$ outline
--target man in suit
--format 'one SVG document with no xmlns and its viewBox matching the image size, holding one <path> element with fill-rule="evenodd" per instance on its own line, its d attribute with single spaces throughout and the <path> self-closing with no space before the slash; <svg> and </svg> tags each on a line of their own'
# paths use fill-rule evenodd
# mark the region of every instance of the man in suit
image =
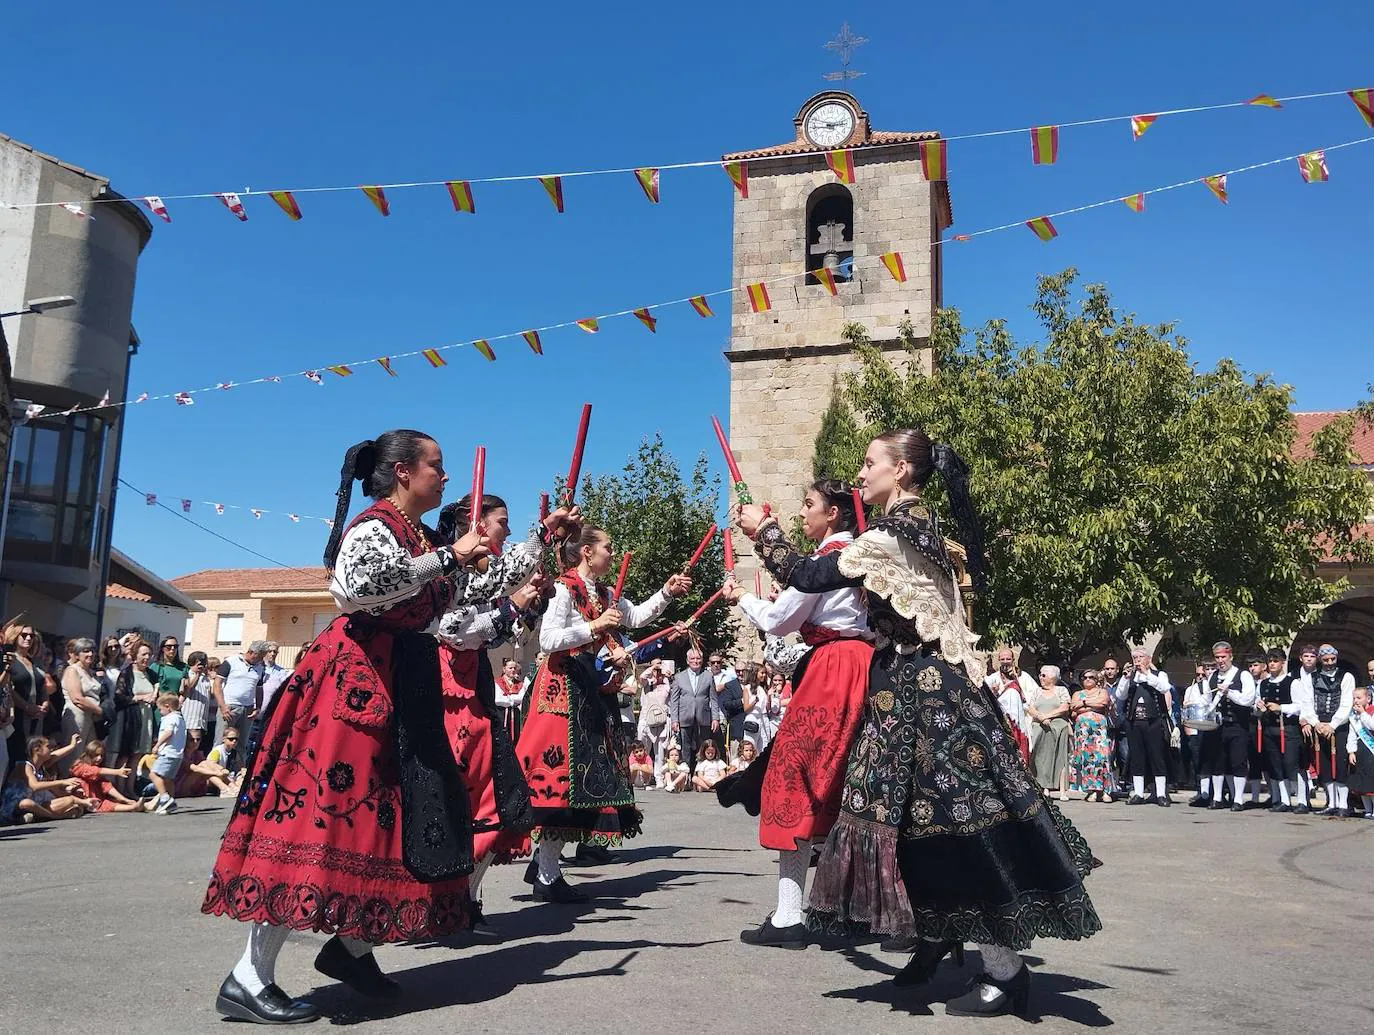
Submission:
<svg viewBox="0 0 1374 1035">
<path fill-rule="evenodd" d="M 691 649 L 686 656 L 687 668 L 675 676 L 669 692 L 668 707 L 672 729 L 684 757 L 694 772 L 698 748 L 720 728 L 721 713 L 713 675 L 703 667 L 703 655 L 699 650 Z"/>
<path fill-rule="evenodd" d="M 707 666 L 712 676 L 726 744 L 718 744 L 722 758 L 728 758 L 728 744 L 737 744 L 744 736 L 744 722 L 743 691 L 733 668 L 727 666 L 721 652 L 712 652 L 708 659 Z"/>
</svg>

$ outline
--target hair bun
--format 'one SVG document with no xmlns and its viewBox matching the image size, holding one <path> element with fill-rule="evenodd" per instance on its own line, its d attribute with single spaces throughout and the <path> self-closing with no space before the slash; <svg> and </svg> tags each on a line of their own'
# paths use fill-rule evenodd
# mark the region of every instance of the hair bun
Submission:
<svg viewBox="0 0 1374 1035">
<path fill-rule="evenodd" d="M 375 440 L 369 439 L 359 443 L 354 447 L 355 451 L 353 466 L 353 474 L 355 479 L 363 483 L 366 488 L 376 466 L 377 453 Z"/>
</svg>

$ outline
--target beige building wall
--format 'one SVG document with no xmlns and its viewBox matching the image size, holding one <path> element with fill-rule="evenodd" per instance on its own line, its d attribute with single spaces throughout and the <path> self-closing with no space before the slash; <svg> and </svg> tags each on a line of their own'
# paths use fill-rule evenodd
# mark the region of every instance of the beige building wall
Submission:
<svg viewBox="0 0 1374 1035">
<path fill-rule="evenodd" d="M 327 592 L 315 594 L 294 594 L 284 599 L 261 594 L 222 596 L 200 593 L 196 599 L 207 609 L 202 613 L 191 616 L 191 635 L 184 648 L 186 652 L 198 650 L 220 658 L 237 653 L 254 640 L 276 641 L 281 647 L 277 663 L 288 668 L 294 665 L 301 645 L 310 641 L 321 627 L 337 615 L 338 611 Z M 237 643 L 221 642 L 217 636 L 221 616 L 243 615 L 242 631 Z"/>
</svg>

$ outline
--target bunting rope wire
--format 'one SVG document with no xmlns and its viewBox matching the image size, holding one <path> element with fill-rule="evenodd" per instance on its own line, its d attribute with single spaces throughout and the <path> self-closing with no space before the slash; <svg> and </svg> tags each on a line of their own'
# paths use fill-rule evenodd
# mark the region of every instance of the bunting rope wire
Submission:
<svg viewBox="0 0 1374 1035">
<path fill-rule="evenodd" d="M 734 295 L 754 287 L 788 283 L 813 275 L 813 270 L 802 270 L 767 279 L 643 306 L 619 310 L 594 317 L 567 320 L 538 327 L 475 339 L 482 342 L 502 341 L 521 338 L 532 332 L 536 334 L 576 327 L 588 321 L 596 322 L 692 303 L 696 300 Z M 168 399 L 187 400 L 194 395 L 257 384 L 278 383 L 289 377 L 304 376 L 323 384 L 322 371 L 378 363 L 376 356 L 339 363 L 324 364 L 287 374 L 263 376 L 235 382 L 220 382 L 213 386 L 155 395 L 145 393 L 132 400 L 108 401 L 100 405 L 55 411 L 50 415 L 63 416 Z M 1053 213 L 1036 215 L 1032 219 L 1054 218 L 1118 204 L 1137 195 L 1146 196 L 1294 161 L 1319 152 L 1328 153 L 1374 141 L 1374 134 L 1343 143 L 1290 155 L 1079 206 Z M 965 242 L 977 236 L 1028 226 L 1027 221 L 1021 220 L 941 239 L 932 243 L 932 247 Z M 474 344 L 474 338 L 397 353 L 383 357 L 389 363 L 394 360 L 470 347 Z M 883 257 L 879 256 L 872 265 L 865 261 L 861 268 L 881 268 Z"/>
<path fill-rule="evenodd" d="M 1023 134 L 1051 126 L 1058 129 L 1086 127 L 1143 118 L 1150 119 L 1251 106 L 1278 107 L 1285 103 L 1352 95 L 1352 90 L 1331 90 L 1272 98 L 1262 94 L 1248 100 L 1199 105 L 1120 116 L 1101 117 L 1023 127 L 973 132 L 936 138 L 947 143 Z M 369 189 L 392 190 L 446 186 L 452 183 L 479 184 L 519 182 L 631 174 L 651 169 L 657 172 L 720 167 L 721 158 L 650 166 L 591 169 L 553 173 L 523 174 L 370 184 Z M 222 199 L 227 192 L 242 198 L 284 194 L 315 194 L 359 191 L 360 184 L 340 185 L 257 190 L 247 188 L 234 192 L 219 191 L 88 199 L 84 202 L 93 205 L 114 203 L 125 200 L 146 201 L 154 198 L 159 202 L 187 200 Z M 4 205 L 12 209 L 79 206 L 78 202 L 43 201 Z M 798 153 L 741 159 L 751 165 L 796 159 Z M 863 145 L 865 152 L 912 146 L 912 140 Z M 855 150 L 849 147 L 830 149 L 817 147 L 814 153 L 824 153 L 828 150 Z"/>
</svg>

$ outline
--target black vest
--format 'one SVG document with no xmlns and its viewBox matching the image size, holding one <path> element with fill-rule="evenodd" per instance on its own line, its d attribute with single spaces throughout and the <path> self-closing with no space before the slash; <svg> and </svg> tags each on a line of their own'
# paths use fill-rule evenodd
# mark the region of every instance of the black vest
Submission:
<svg viewBox="0 0 1374 1035">
<path fill-rule="evenodd" d="M 1267 676 L 1261 680 L 1258 687 L 1261 698 L 1265 704 L 1278 704 L 1282 706 L 1292 705 L 1291 687 L 1295 677 L 1290 675 L 1284 675 L 1277 678 Z M 1277 726 L 1281 718 L 1285 724 L 1296 725 L 1298 721 L 1297 716 L 1266 711 L 1261 712 L 1261 722 L 1267 726 Z"/>
<path fill-rule="evenodd" d="M 1151 684 L 1142 680 L 1132 682 L 1129 687 L 1128 696 L 1125 703 L 1125 718 L 1129 721 L 1151 721 L 1162 717 L 1164 705 L 1163 695 Z"/>
<path fill-rule="evenodd" d="M 1231 699 L 1228 694 L 1222 694 L 1219 713 L 1223 725 L 1249 726 L 1253 717 L 1252 711 L 1249 707 L 1238 704 Z M 1229 685 L 1230 690 L 1238 691 L 1243 688 L 1243 670 L 1237 669 Z M 1214 692 L 1221 683 L 1222 672 L 1213 672 L 1208 684 Z"/>
<path fill-rule="evenodd" d="M 1319 722 L 1329 723 L 1335 715 L 1341 699 L 1341 685 L 1343 673 L 1338 669 L 1328 674 L 1319 668 L 1311 674 L 1311 681 L 1315 709 Z"/>
</svg>

